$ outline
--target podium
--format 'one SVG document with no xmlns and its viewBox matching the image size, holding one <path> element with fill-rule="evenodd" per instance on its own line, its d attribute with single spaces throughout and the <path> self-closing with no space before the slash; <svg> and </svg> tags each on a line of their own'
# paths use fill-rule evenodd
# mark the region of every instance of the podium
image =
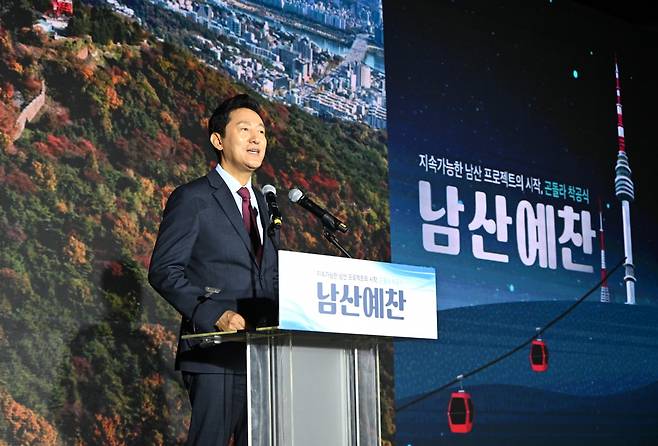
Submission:
<svg viewBox="0 0 658 446">
<path fill-rule="evenodd" d="M 247 348 L 248 425 L 250 446 L 373 446 L 381 443 L 379 373 L 379 344 L 394 337 L 411 337 L 437 339 L 435 274 L 432 268 L 392 264 L 284 251 L 279 251 L 279 314 L 277 327 L 262 327 L 252 331 L 196 334 L 186 336 L 207 344 L 245 341 Z"/>
</svg>

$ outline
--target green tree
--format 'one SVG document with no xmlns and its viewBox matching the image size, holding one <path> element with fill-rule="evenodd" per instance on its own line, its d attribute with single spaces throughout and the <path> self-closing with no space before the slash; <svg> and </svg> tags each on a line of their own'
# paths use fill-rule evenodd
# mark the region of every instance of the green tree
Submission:
<svg viewBox="0 0 658 446">
<path fill-rule="evenodd" d="M 32 2 L 28 0 L 9 0 L 3 9 L 2 16 L 3 26 L 12 31 L 15 31 L 25 27 L 31 27 L 38 17 L 32 6 Z"/>
<path fill-rule="evenodd" d="M 81 6 L 74 9 L 74 14 L 69 21 L 66 31 L 69 36 L 83 36 L 91 33 L 91 21 L 90 17 L 89 8 Z"/>
</svg>

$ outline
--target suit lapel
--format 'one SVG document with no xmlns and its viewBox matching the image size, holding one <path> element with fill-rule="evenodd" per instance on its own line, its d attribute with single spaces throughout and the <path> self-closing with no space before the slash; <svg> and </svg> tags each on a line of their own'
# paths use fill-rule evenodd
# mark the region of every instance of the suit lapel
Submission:
<svg viewBox="0 0 658 446">
<path fill-rule="evenodd" d="M 236 205 L 235 200 L 230 190 L 217 171 L 213 169 L 206 175 L 212 187 L 216 189 L 212 194 L 218 204 L 229 220 L 246 247 L 254 264 L 258 265 L 249 236 L 244 226 L 241 214 Z M 259 205 L 260 208 L 260 200 Z"/>
<path fill-rule="evenodd" d="M 254 187 L 254 191 L 259 208 L 259 217 L 262 225 L 263 231 L 263 238 L 262 242 L 263 246 L 263 260 L 265 257 L 268 244 L 267 241 L 268 237 L 269 215 L 269 210 L 266 202 L 260 190 L 256 191 Z"/>
</svg>

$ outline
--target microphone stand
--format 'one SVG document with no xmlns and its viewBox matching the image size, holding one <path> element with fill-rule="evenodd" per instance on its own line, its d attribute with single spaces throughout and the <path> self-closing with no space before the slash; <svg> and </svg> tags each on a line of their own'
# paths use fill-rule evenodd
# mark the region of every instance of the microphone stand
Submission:
<svg viewBox="0 0 658 446">
<path fill-rule="evenodd" d="M 267 229 L 267 233 L 271 240 L 274 246 L 276 251 L 278 252 L 279 248 L 278 241 L 277 243 L 276 237 L 276 233 L 279 229 L 279 227 L 273 224 L 270 224 Z"/>
<path fill-rule="evenodd" d="M 334 232 L 329 230 L 327 227 L 323 227 L 323 237 L 340 250 L 346 257 L 351 258 L 353 257 L 341 246 L 336 237 Z"/>
</svg>

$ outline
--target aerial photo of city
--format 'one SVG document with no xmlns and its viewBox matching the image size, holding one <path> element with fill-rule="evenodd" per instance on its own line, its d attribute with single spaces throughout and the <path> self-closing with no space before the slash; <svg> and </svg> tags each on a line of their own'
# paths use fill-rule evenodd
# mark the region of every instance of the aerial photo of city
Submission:
<svg viewBox="0 0 658 446">
<path fill-rule="evenodd" d="M 210 0 L 203 2 L 188 0 L 149 0 L 153 5 L 184 15 L 209 31 L 205 36 L 197 35 L 198 45 L 191 49 L 210 66 L 225 71 L 236 80 L 245 83 L 268 99 L 288 105 L 295 105 L 316 116 L 323 118 L 335 118 L 364 123 L 375 129 L 386 129 L 386 110 L 382 0 Z M 105 0 L 116 12 L 135 17 L 132 9 L 116 0 Z"/>
</svg>

